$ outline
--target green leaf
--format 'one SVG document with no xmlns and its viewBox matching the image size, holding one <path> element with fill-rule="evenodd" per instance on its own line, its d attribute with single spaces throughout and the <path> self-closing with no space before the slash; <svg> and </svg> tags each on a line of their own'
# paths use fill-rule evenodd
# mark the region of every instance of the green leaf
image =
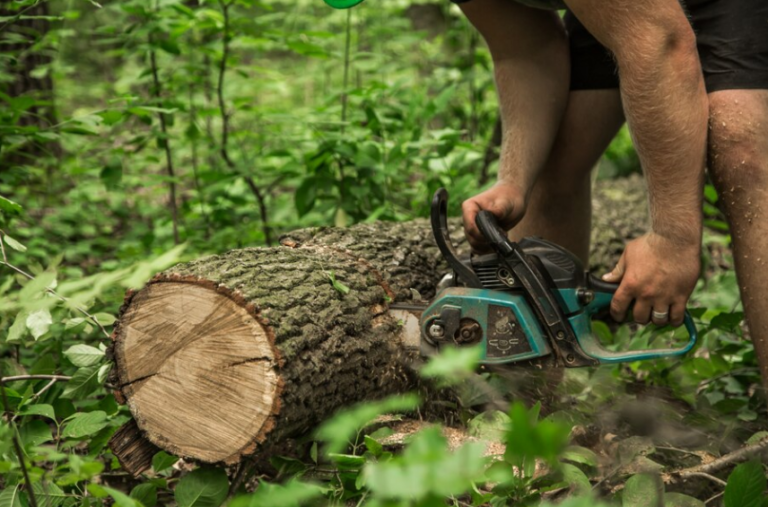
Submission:
<svg viewBox="0 0 768 507">
<path fill-rule="evenodd" d="M 725 490 L 724 497 L 724 507 L 761 507 L 763 504 L 764 495 L 766 491 L 766 477 L 763 469 L 763 465 L 756 461 L 750 461 L 737 466 L 729 476 Z"/>
<path fill-rule="evenodd" d="M 475 371 L 482 356 L 483 351 L 480 345 L 475 346 L 461 347 L 447 347 L 438 354 L 430 358 L 428 362 L 420 371 L 421 375 L 428 378 L 438 378 L 450 382 L 456 382 L 466 378 L 467 374 Z"/>
<path fill-rule="evenodd" d="M 116 489 L 93 483 L 87 485 L 87 491 L 97 498 L 104 498 L 109 496 L 114 500 L 114 504 L 118 507 L 142 507 L 142 504 L 135 499 Z"/>
<path fill-rule="evenodd" d="M 563 480 L 569 484 L 573 489 L 574 492 L 578 494 L 584 494 L 590 492 L 592 487 L 588 478 L 581 469 L 573 465 L 566 463 L 561 463 L 561 469 L 563 476 Z"/>
<path fill-rule="evenodd" d="M 642 507 L 655 506 L 660 504 L 664 493 L 664 488 L 659 476 L 648 474 L 638 474 L 631 477 L 626 483 L 622 495 L 622 507 Z"/>
<path fill-rule="evenodd" d="M 147 482 L 136 486 L 131 490 L 130 497 L 140 502 L 145 507 L 154 507 L 157 503 L 157 487 L 155 484 Z"/>
<path fill-rule="evenodd" d="M 54 409 L 51 405 L 45 404 L 36 404 L 25 406 L 19 413 L 19 415 L 38 415 L 46 417 L 55 420 L 55 414 Z"/>
<path fill-rule="evenodd" d="M 749 445 L 757 443 L 762 440 L 766 438 L 768 438 L 768 431 L 759 431 L 751 436 L 746 442 L 746 445 Z"/>
<path fill-rule="evenodd" d="M 343 410 L 321 425 L 317 431 L 317 439 L 327 442 L 326 453 L 338 453 L 345 447 L 350 439 L 366 424 L 378 416 L 387 413 L 414 410 L 420 403 L 419 397 L 413 394 L 391 396 L 380 401 L 363 403 L 349 409 Z"/>
<path fill-rule="evenodd" d="M 706 507 L 705 503 L 693 497 L 679 493 L 666 493 L 664 496 L 664 507 Z"/>
<path fill-rule="evenodd" d="M 41 420 L 33 420 L 24 425 L 20 430 L 21 442 L 25 448 L 37 446 L 53 440 L 53 437 L 50 426 L 48 423 Z"/>
<path fill-rule="evenodd" d="M 175 456 L 169 454 L 164 451 L 160 451 L 153 456 L 152 461 L 152 468 L 156 473 L 161 472 L 169 468 L 175 464 L 179 459 Z"/>
<path fill-rule="evenodd" d="M 107 190 L 118 190 L 122 181 L 123 173 L 122 163 L 118 160 L 115 160 L 106 165 L 101 171 L 99 177 Z"/>
<path fill-rule="evenodd" d="M 434 505 L 419 503 L 418 500 L 433 496 L 440 497 L 464 494 L 473 487 L 473 483 L 483 476 L 487 462 L 483 456 L 485 445 L 478 442 L 471 442 L 463 445 L 453 452 L 449 452 L 446 440 L 439 428 L 433 427 L 424 430 L 415 435 L 403 452 L 402 456 L 386 461 L 371 461 L 365 464 L 364 473 L 366 486 L 379 497 L 416 501 L 416 505 Z"/>
<path fill-rule="evenodd" d="M 337 280 L 333 271 L 325 272 L 326 276 L 330 279 L 333 288 L 343 295 L 347 295 L 350 291 L 349 287 L 345 285 Z"/>
<path fill-rule="evenodd" d="M 383 451 L 383 446 L 377 440 L 367 435 L 364 438 L 365 445 L 369 452 L 370 452 L 375 456 L 379 456 Z"/>
<path fill-rule="evenodd" d="M 231 507 L 299 507 L 319 497 L 324 493 L 324 489 L 317 485 L 306 483 L 293 479 L 282 485 L 263 482 L 259 484 L 257 491 L 252 495 L 239 497 L 230 504 Z"/>
<path fill-rule="evenodd" d="M 22 206 L 0 195 L 0 211 L 3 215 L 10 216 L 15 216 L 20 214 L 22 210 Z"/>
<path fill-rule="evenodd" d="M 59 507 L 68 497 L 61 488 L 54 483 L 49 481 L 32 483 L 32 489 L 35 495 L 39 507 Z"/>
<path fill-rule="evenodd" d="M 295 191 L 294 195 L 295 205 L 300 217 L 302 217 L 308 213 L 315 205 L 317 189 L 317 181 L 315 177 L 309 177 L 304 180 Z"/>
<path fill-rule="evenodd" d="M 190 473 L 182 477 L 174 491 L 174 496 L 179 507 L 217 507 L 223 503 L 227 496 L 229 485 L 225 470 L 209 467 L 197 469 Z"/>
<path fill-rule="evenodd" d="M 42 336 L 47 333 L 53 323 L 51 315 L 48 309 L 39 309 L 41 310 L 34 311 L 29 314 L 26 320 L 26 326 L 29 330 L 35 340 L 39 339 Z"/>
<path fill-rule="evenodd" d="M 0 494 L 0 507 L 25 507 L 25 503 L 20 499 L 23 494 L 20 490 L 20 485 L 17 484 L 11 487 L 7 484 L 6 487 Z"/>
<path fill-rule="evenodd" d="M 467 428 L 469 435 L 478 438 L 490 441 L 498 442 L 502 442 L 509 427 L 510 420 L 508 415 L 501 411 L 496 410 L 494 411 L 488 411 L 480 414 L 474 418 L 468 423 Z"/>
<path fill-rule="evenodd" d="M 24 335 L 27 328 L 26 325 L 26 320 L 29 314 L 25 311 L 20 311 L 17 315 L 15 319 L 8 332 L 6 340 L 7 343 L 12 343 L 17 342 L 22 339 Z"/>
<path fill-rule="evenodd" d="M 109 326 L 113 324 L 116 320 L 115 316 L 111 314 L 105 313 L 98 313 L 93 316 L 97 322 L 104 326 Z"/>
<path fill-rule="evenodd" d="M 98 387 L 98 378 L 99 366 L 79 368 L 68 382 L 61 396 L 66 399 L 73 399 L 85 397 L 92 392 Z"/>
<path fill-rule="evenodd" d="M 8 235 L 3 235 L 3 241 L 11 248 L 17 251 L 21 252 L 25 252 L 28 248 L 10 236 Z"/>
<path fill-rule="evenodd" d="M 87 367 L 96 365 L 104 358 L 105 352 L 95 347 L 83 344 L 78 344 L 71 347 L 64 352 L 64 354 L 76 367 Z"/>
<path fill-rule="evenodd" d="M 598 466 L 597 457 L 594 452 L 586 448 L 578 446 L 569 446 L 561 455 L 561 459 L 572 462 L 586 465 L 594 468 Z"/>
<path fill-rule="evenodd" d="M 73 416 L 67 421 L 62 434 L 62 438 L 81 438 L 94 435 L 109 424 L 107 420 L 107 414 L 102 411 L 95 411 L 86 413 L 78 413 Z"/>
</svg>

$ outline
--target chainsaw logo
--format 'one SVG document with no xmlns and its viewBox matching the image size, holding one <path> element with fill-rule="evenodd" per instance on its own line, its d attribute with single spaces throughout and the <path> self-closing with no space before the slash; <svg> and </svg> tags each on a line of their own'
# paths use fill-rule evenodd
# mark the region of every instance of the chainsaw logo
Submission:
<svg viewBox="0 0 768 507">
<path fill-rule="evenodd" d="M 487 323 L 488 335 L 486 355 L 489 358 L 500 358 L 512 356 L 531 351 L 530 345 L 523 332 L 519 321 L 513 309 L 508 307 L 497 305 L 489 305 L 488 310 L 488 321 Z"/>
</svg>

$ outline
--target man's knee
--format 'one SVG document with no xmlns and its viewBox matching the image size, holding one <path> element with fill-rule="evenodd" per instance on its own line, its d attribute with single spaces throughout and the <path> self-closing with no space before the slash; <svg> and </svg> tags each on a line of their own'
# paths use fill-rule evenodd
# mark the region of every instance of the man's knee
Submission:
<svg viewBox="0 0 768 507">
<path fill-rule="evenodd" d="M 726 207 L 737 209 L 742 205 L 753 204 L 749 202 L 750 196 L 763 195 L 768 189 L 768 136 L 764 133 L 768 123 L 768 91 L 729 90 L 710 94 L 710 120 L 708 165 L 715 183 L 724 200 Z"/>
</svg>

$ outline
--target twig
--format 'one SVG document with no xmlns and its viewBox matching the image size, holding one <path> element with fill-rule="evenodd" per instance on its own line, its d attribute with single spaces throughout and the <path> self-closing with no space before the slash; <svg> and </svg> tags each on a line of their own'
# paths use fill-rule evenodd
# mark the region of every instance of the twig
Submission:
<svg viewBox="0 0 768 507">
<path fill-rule="evenodd" d="M 178 213 L 176 201 L 176 189 L 175 176 L 165 116 L 164 112 L 158 112 L 160 122 L 161 130 L 163 136 L 161 144 L 164 148 L 166 160 L 166 168 L 169 178 L 170 207 L 172 216 L 174 243 L 176 245 L 180 244 L 178 229 Z M 161 85 L 159 80 L 158 69 L 155 49 L 150 49 L 150 57 L 151 71 L 153 79 L 153 93 L 157 107 L 161 107 Z M 152 44 L 152 37 L 150 34 L 149 39 L 150 47 Z"/>
<path fill-rule="evenodd" d="M 714 495 L 708 499 L 703 503 L 708 504 L 713 501 L 719 498 L 724 495 L 724 491 L 722 491 Z"/>
<path fill-rule="evenodd" d="M 230 156 L 228 151 L 229 129 L 229 120 L 230 116 L 227 112 L 223 92 L 229 52 L 229 45 L 230 41 L 229 37 L 230 23 L 229 10 L 232 4 L 223 0 L 219 0 L 219 4 L 221 8 L 224 20 L 222 56 L 219 67 L 219 73 L 217 87 L 217 95 L 220 113 L 222 119 L 221 142 L 220 153 L 222 158 L 230 170 L 236 171 L 236 166 Z M 243 175 L 245 181 L 257 200 L 262 223 L 262 229 L 265 239 L 266 245 L 271 246 L 272 242 L 271 237 L 271 229 L 268 223 L 268 212 L 264 194 L 250 175 Z"/>
<path fill-rule="evenodd" d="M 684 478 L 695 477 L 701 477 L 716 483 L 721 486 L 725 487 L 727 484 L 727 482 L 717 477 L 707 473 L 701 472 L 687 472 Z"/>
<path fill-rule="evenodd" d="M 346 28 L 346 33 L 343 75 L 343 88 L 341 96 L 341 133 L 344 133 L 346 123 L 348 100 L 348 95 L 347 91 L 350 60 L 351 27 L 351 9 L 347 9 Z"/>
<path fill-rule="evenodd" d="M 738 375 L 755 371 L 759 371 L 759 368 L 755 367 L 746 367 L 744 368 L 740 368 L 720 374 L 700 382 L 697 388 L 697 394 L 701 392 L 706 386 L 716 381 L 726 377 Z"/>
<path fill-rule="evenodd" d="M 11 264 L 7 260 L 6 253 L 2 243 L 2 237 L 5 233 L 0 229 L 0 250 L 2 250 L 2 255 L 3 259 L 0 264 L 7 266 L 7 267 L 30 280 L 35 280 L 34 276 Z M 104 327 L 95 317 L 82 307 L 78 306 L 74 306 L 75 310 L 76 310 L 85 316 L 100 329 L 106 338 L 110 338 L 110 333 L 108 333 Z M 69 302 L 69 300 L 55 292 L 53 289 L 46 287 L 45 291 L 63 302 Z"/>
<path fill-rule="evenodd" d="M 11 382 L 30 380 L 41 380 L 62 381 L 69 381 L 73 377 L 61 375 L 52 375 L 36 374 L 34 375 L 21 375 L 4 377 L 0 378 L 0 384 L 3 384 Z"/>
<path fill-rule="evenodd" d="M 709 463 L 689 468 L 676 471 L 670 474 L 682 478 L 699 476 L 716 472 L 731 464 L 745 460 L 758 453 L 768 448 L 768 436 L 757 442 L 727 454 Z"/>
<path fill-rule="evenodd" d="M 12 431 L 12 439 L 15 451 L 17 455 L 19 462 L 29 493 L 29 502 L 32 507 L 37 507 L 37 502 L 34 491 L 33 491 L 24 458 L 23 451 L 19 442 L 17 432 L 15 426 L 11 417 L 10 418 L 11 413 L 5 390 L 5 383 L 7 378 L 15 378 L 13 377 L 0 377 L 0 393 L 2 397 L 3 407 L 5 413 L 9 420 L 9 424 L 13 426 Z"/>
<path fill-rule="evenodd" d="M 25 13 L 34 8 L 38 6 L 42 2 L 36 2 L 21 10 L 8 21 L 0 26 L 0 34 L 7 28 L 17 22 Z"/>
<path fill-rule="evenodd" d="M 51 379 L 50 382 L 39 391 L 32 396 L 31 400 L 35 400 L 41 396 L 51 388 L 60 379 Z"/>
</svg>

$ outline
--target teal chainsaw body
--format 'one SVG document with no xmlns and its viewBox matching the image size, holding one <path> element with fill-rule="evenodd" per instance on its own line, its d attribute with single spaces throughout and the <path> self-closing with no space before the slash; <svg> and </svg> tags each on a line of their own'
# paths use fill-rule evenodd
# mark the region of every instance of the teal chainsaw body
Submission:
<svg viewBox="0 0 768 507">
<path fill-rule="evenodd" d="M 496 252 L 462 261 L 458 259 L 449 237 L 446 214 L 447 192 L 441 188 L 435 195 L 432 205 L 432 226 L 436 241 L 443 255 L 454 270 L 448 286 L 444 286 L 421 314 L 419 322 L 423 351 L 435 351 L 447 346 L 479 345 L 482 351 L 481 362 L 487 364 L 502 364 L 547 358 L 559 365 L 569 367 L 590 366 L 680 356 L 690 351 L 697 342 L 697 330 L 690 315 L 686 310 L 684 324 L 688 336 L 687 342 L 679 347 L 616 352 L 605 348 L 592 331 L 592 318 L 607 310 L 618 285 L 605 282 L 585 272 L 579 259 L 562 247 L 538 238 L 526 238 L 518 243 L 510 241 L 491 213 L 480 211 L 476 224 Z"/>
</svg>

